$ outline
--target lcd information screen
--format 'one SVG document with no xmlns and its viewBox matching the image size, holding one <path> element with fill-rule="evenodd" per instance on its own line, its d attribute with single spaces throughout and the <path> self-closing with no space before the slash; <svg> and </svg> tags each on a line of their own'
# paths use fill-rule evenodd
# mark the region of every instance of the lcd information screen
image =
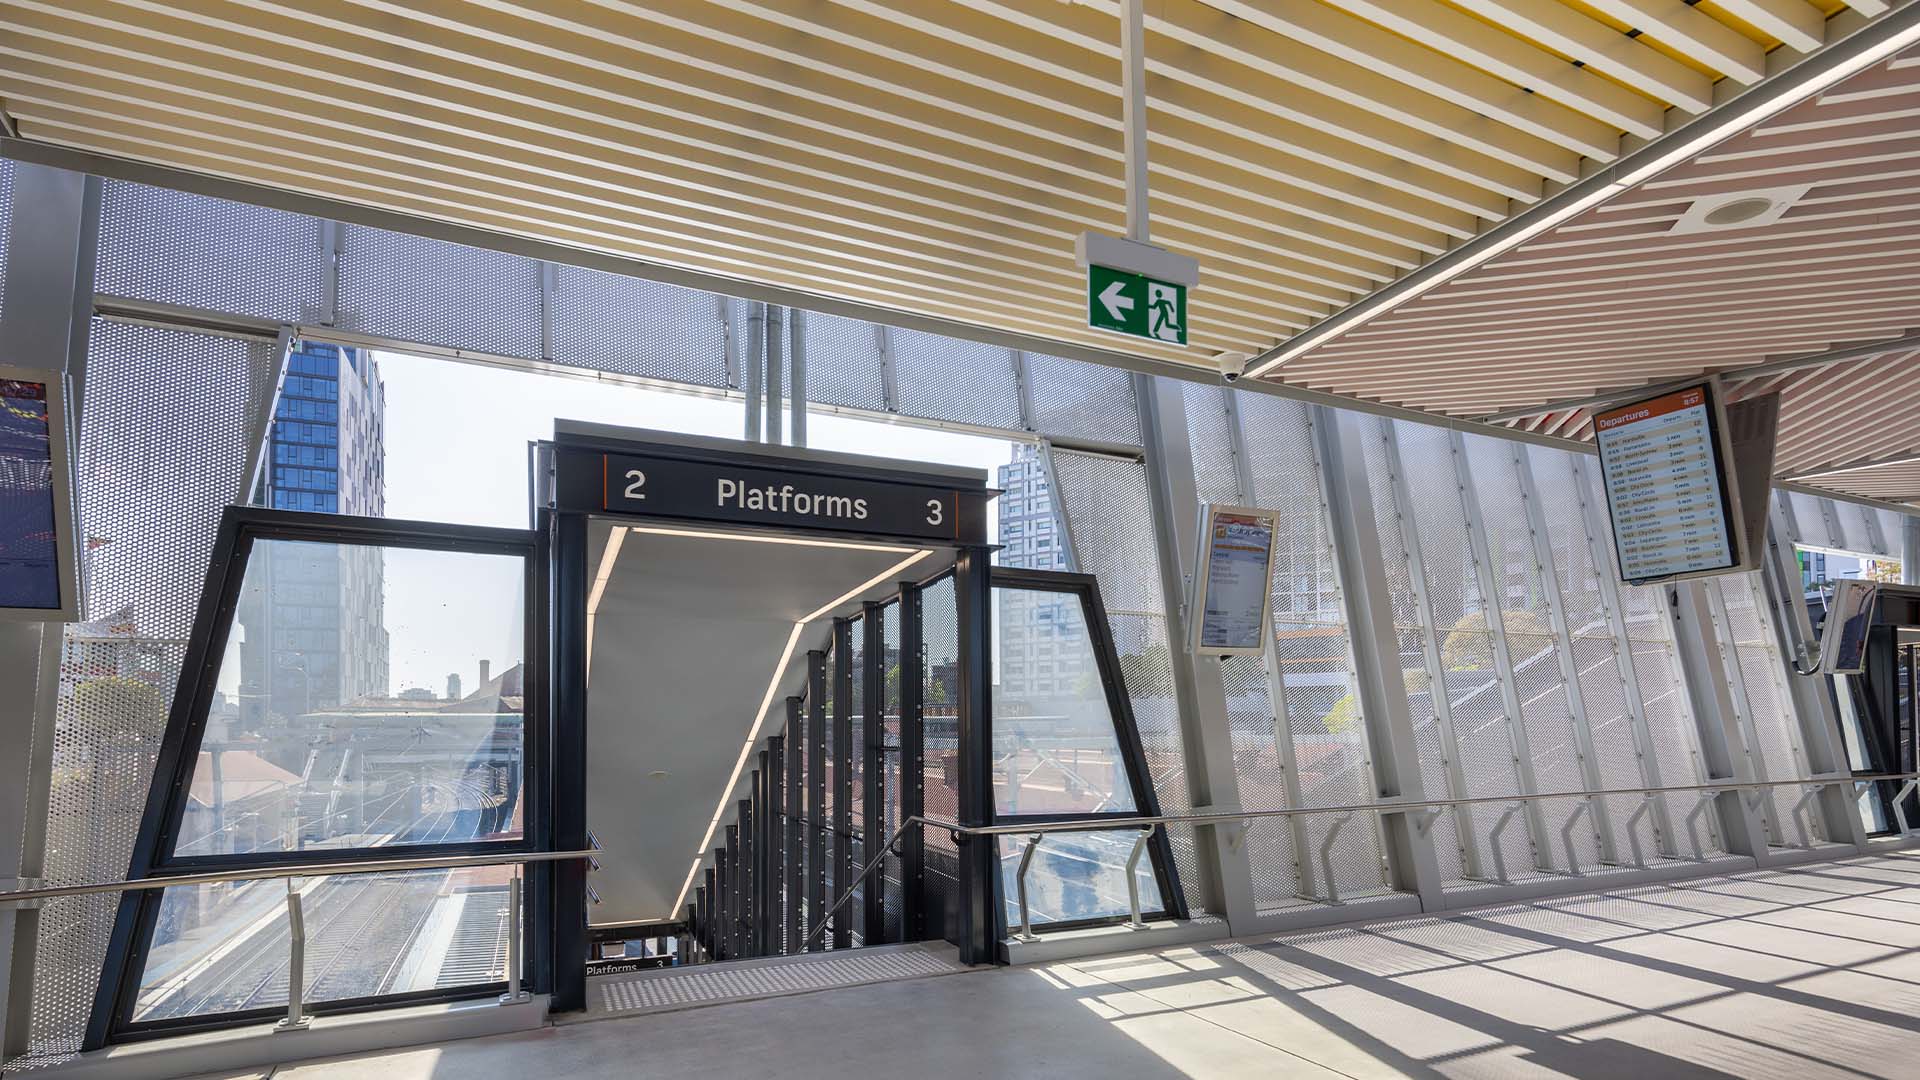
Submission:
<svg viewBox="0 0 1920 1080">
<path fill-rule="evenodd" d="M 1703 384 L 1594 414 L 1594 425 L 1621 577 L 1631 584 L 1742 568 L 1743 556 L 1729 483 L 1725 447 L 1710 386 Z"/>
<path fill-rule="evenodd" d="M 1829 674 L 1861 674 L 1864 670 L 1866 648 L 1872 626 L 1877 587 L 1875 583 L 1857 580 L 1837 581 L 1832 604 L 1828 608 L 1821 639 L 1821 669 Z"/>
<path fill-rule="evenodd" d="M 48 388 L 43 382 L 0 378 L 0 607 L 56 611 L 62 607 L 61 576 L 56 519 L 56 489 Z"/>
<path fill-rule="evenodd" d="M 1209 509 L 1204 574 L 1204 593 L 1196 647 L 1202 653 L 1253 653 L 1263 650 L 1268 607 L 1270 574 L 1275 538 L 1275 521 L 1271 515 L 1216 507 Z"/>
</svg>

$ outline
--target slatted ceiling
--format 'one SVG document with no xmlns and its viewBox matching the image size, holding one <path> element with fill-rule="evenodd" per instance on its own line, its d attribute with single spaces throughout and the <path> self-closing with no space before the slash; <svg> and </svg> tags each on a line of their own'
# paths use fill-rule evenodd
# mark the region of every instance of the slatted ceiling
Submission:
<svg viewBox="0 0 1920 1080">
<path fill-rule="evenodd" d="M 1920 136 L 1912 133 L 1911 115 L 1920 104 L 1920 53 L 1909 53 L 1811 99 L 1501 256 L 1283 365 L 1277 375 L 1288 383 L 1462 416 L 1472 416 L 1777 358 L 1902 336 L 1920 321 Z M 1682 234 L 1670 230 L 1701 196 L 1771 188 L 1805 190 L 1778 221 L 1765 225 Z M 1566 435 L 1586 430 L 1583 416 L 1528 419 L 1524 429 Z M 1854 92 L 1857 81 L 1874 87 L 1871 97 Z"/>
<path fill-rule="evenodd" d="M 1154 240 L 1201 259 L 1205 281 L 1192 297 L 1192 348 L 1177 350 L 1089 331 L 1070 241 L 1083 229 L 1122 232 L 1118 24 L 1114 2 L 811 0 L 339 0 L 0 0 L 0 95 L 26 137 L 915 312 L 1210 367 L 1216 353 L 1250 354 L 1284 340 L 1621 153 L 1623 133 L 1646 139 L 1713 103 L 1715 78 L 1749 81 L 1777 40 L 1791 51 L 1826 33 L 1821 7 L 1799 0 L 1214 0 L 1154 0 L 1147 37 Z"/>
</svg>

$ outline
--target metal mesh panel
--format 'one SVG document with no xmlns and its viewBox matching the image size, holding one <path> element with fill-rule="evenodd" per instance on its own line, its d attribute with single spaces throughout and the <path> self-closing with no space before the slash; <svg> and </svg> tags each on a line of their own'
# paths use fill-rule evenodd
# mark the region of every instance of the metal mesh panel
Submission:
<svg viewBox="0 0 1920 1080">
<path fill-rule="evenodd" d="M 1054 450 L 1055 494 L 1064 508 L 1080 569 L 1097 577 L 1152 781 L 1164 814 L 1185 814 L 1193 808 L 1185 774 L 1185 751 L 1174 687 L 1145 465 L 1132 459 Z M 1198 879 L 1192 827 L 1179 826 L 1168 831 L 1183 890 Z"/>
<path fill-rule="evenodd" d="M 1329 517 L 1323 498 L 1310 408 L 1301 403 L 1264 395 L 1237 393 L 1244 449 L 1253 484 L 1251 504 L 1279 512 L 1272 588 L 1274 653 L 1303 806 L 1352 804 L 1372 800 L 1376 793 L 1368 734 L 1360 703 Z M 1342 895 L 1378 890 L 1386 884 L 1376 818 L 1355 819 L 1342 826 L 1337 818 L 1317 816 L 1304 819 L 1309 856 L 1316 859 L 1329 834 L 1335 837 L 1330 856 L 1334 878 Z"/>
<path fill-rule="evenodd" d="M 1077 438 L 1131 446 L 1140 444 L 1139 416 L 1130 373 L 1120 369 L 1041 354 L 1026 354 L 1034 430 L 1047 436 Z"/>
<path fill-rule="evenodd" d="M 925 816 L 940 820 L 959 821 L 956 766 L 958 754 L 957 724 L 959 633 L 956 590 L 950 575 L 921 589 L 924 694 L 922 709 L 924 738 L 923 783 Z M 924 829 L 924 897 L 929 935 L 955 940 L 959 899 L 957 848 L 949 832 L 941 829 Z"/>
<path fill-rule="evenodd" d="M 900 413 L 910 416 L 1013 430 L 1021 429 L 1018 395 L 1011 355 L 1005 348 L 947 338 L 915 330 L 895 329 L 890 335 Z"/>
<path fill-rule="evenodd" d="M 1264 657 L 1231 656 L 1222 658 L 1221 670 L 1228 710 L 1228 722 L 1236 780 L 1242 806 L 1257 809 L 1288 807 L 1279 752 L 1279 737 Z M 1249 865 L 1255 909 L 1275 907 L 1298 900 L 1301 887 L 1295 825 L 1289 819 L 1268 818 L 1249 821 L 1244 839 Z"/>
<path fill-rule="evenodd" d="M 1226 409 L 1226 395 L 1230 392 L 1223 388 L 1196 383 L 1182 383 L 1183 400 L 1195 477 L 1197 498 L 1208 503 L 1239 504 L 1243 497 L 1231 451 L 1230 419 Z"/>
<path fill-rule="evenodd" d="M 10 159 L 0 159 L 0 302 L 4 299 L 9 247 L 15 168 L 14 162 Z"/>
<path fill-rule="evenodd" d="M 1803 762 L 1792 701 L 1783 683 L 1783 664 L 1763 604 L 1763 584 L 1758 572 L 1714 578 L 1708 586 L 1718 589 L 1726 619 L 1720 628 L 1724 660 L 1739 666 L 1728 674 L 1744 692 L 1745 704 L 1741 721 L 1748 752 L 1752 755 L 1758 779 L 1790 779 L 1810 774 Z M 1786 842 L 1792 833 L 1793 806 L 1801 794 L 1796 788 L 1778 787 L 1768 789 L 1768 823 L 1773 842 Z M 1818 836 L 1819 819 L 1816 814 L 1814 827 Z"/>
<path fill-rule="evenodd" d="M 541 264 L 532 259 L 378 229 L 344 225 L 339 266 L 340 323 L 351 330 L 419 343 L 536 360 L 541 357 Z"/>
<path fill-rule="evenodd" d="M 881 338 L 884 331 L 872 324 L 847 318 L 809 312 L 805 320 L 807 352 L 806 375 L 806 394 L 808 401 L 880 412 L 886 408 L 882 375 Z"/>
<path fill-rule="evenodd" d="M 722 305 L 728 302 L 715 295 L 648 280 L 556 264 L 551 315 L 551 358 L 555 363 L 719 389 L 728 385 Z M 495 338 L 509 344 L 489 351 L 538 356 L 539 326 L 537 263 L 533 263 L 532 298 L 525 296 L 527 259 L 486 270 L 486 280 L 514 304 L 510 319 L 532 319 L 530 342 L 523 326 L 494 328 Z M 534 352 L 509 351 L 530 348 Z"/>
<path fill-rule="evenodd" d="M 325 266 L 321 219 L 215 198 L 111 180 L 103 183 L 95 288 L 105 294 L 293 322 L 312 318 L 322 304 Z"/>
<path fill-rule="evenodd" d="M 77 486 L 89 551 L 87 614 L 93 621 L 68 627 L 54 745 L 46 872 L 49 884 L 81 884 L 124 876 L 222 509 L 233 499 L 244 463 L 249 400 L 266 391 L 272 358 L 269 344 L 95 320 L 92 325 Z M 117 898 L 101 896 L 52 901 L 42 910 L 31 1037 L 36 1054 L 77 1050 L 107 946 Z"/>
<path fill-rule="evenodd" d="M 1514 457 L 1516 443 L 1470 435 L 1465 441 L 1481 515 L 1482 528 L 1499 597 L 1498 601 L 1538 792 L 1586 790 L 1571 701 L 1563 674 L 1561 647 L 1552 629 L 1551 614 Z M 1555 846 L 1557 862 L 1566 856 L 1560 848 L 1562 830 L 1578 805 L 1573 800 L 1553 800 L 1539 804 L 1548 832 L 1541 840 Z M 1583 865 L 1592 865 L 1599 854 L 1592 821 L 1577 824 L 1571 832 Z"/>
</svg>

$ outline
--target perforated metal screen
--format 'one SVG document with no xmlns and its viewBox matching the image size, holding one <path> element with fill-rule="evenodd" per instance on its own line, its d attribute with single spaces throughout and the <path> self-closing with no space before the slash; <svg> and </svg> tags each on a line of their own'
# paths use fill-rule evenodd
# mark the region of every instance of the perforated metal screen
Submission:
<svg viewBox="0 0 1920 1080">
<path fill-rule="evenodd" d="M 554 266 L 552 275 L 550 360 L 561 364 L 708 388 L 727 387 L 726 312 L 745 306 L 713 295 L 646 280 L 573 267 Z M 527 287 L 527 270 L 517 268 L 493 284 L 516 301 L 512 311 L 518 320 L 528 317 L 527 298 L 520 292 Z M 537 356 L 538 338 L 528 342 L 524 331 L 503 335 L 516 348 L 533 347 Z M 538 320 L 538 295 L 533 297 L 532 318 Z"/>
<path fill-rule="evenodd" d="M 11 159 L 0 159 L 0 314 L 4 310 L 3 306 L 11 229 L 15 165 Z"/>
<path fill-rule="evenodd" d="M 319 219 L 235 202 L 118 181 L 103 183 L 95 289 L 105 294 L 295 323 L 316 317 L 322 306 L 327 256 L 321 245 L 322 225 Z"/>
<path fill-rule="evenodd" d="M 340 326 L 357 331 L 405 341 L 536 360 L 542 357 L 540 263 L 522 257 L 383 230 L 348 225 L 343 227 L 339 263 Z"/>
<path fill-rule="evenodd" d="M 92 323 L 78 471 L 79 501 L 88 554 L 86 622 L 69 626 L 54 744 L 46 876 L 50 884 L 80 884 L 124 877 L 222 509 L 234 498 L 244 465 L 248 402 L 267 390 L 273 355 L 268 344 L 96 320 Z M 103 896 L 54 901 L 43 909 L 36 965 L 32 1041 L 37 1053 L 77 1050 L 106 951 L 116 898 Z"/>
</svg>

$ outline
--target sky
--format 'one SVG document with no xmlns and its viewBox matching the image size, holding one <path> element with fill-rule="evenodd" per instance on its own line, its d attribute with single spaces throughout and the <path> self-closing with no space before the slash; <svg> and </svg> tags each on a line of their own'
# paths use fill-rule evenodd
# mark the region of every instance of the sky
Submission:
<svg viewBox="0 0 1920 1080">
<path fill-rule="evenodd" d="M 529 442 L 551 438 L 556 417 L 738 439 L 744 432 L 743 402 L 387 352 L 375 353 L 386 394 L 386 514 L 390 518 L 523 528 L 529 525 L 527 463 Z M 521 582 L 518 559 L 390 551 L 386 566 L 385 612 L 391 639 L 391 692 L 421 686 L 443 695 L 448 673 L 460 673 L 465 692 L 474 690 L 479 659 L 489 659 L 495 675 L 523 659 Z M 989 437 L 810 412 L 809 445 L 814 448 L 990 470 L 1009 461 L 1013 443 Z"/>
</svg>

